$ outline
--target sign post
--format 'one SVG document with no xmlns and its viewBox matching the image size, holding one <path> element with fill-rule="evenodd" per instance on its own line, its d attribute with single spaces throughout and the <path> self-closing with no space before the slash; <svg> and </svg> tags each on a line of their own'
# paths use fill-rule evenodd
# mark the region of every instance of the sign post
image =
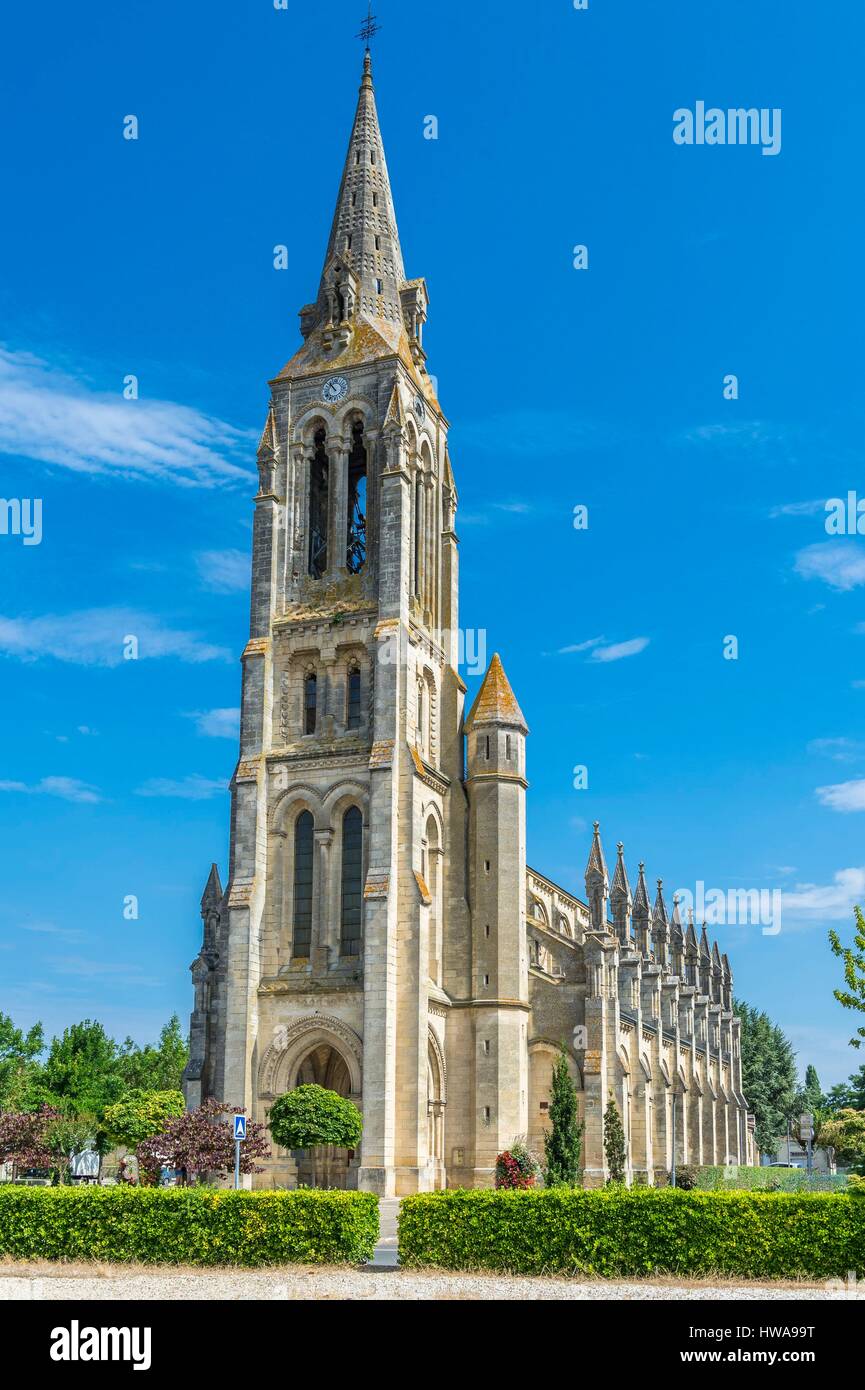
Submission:
<svg viewBox="0 0 865 1390">
<path fill-rule="evenodd" d="M 237 1191 L 240 1186 L 240 1165 L 241 1143 L 247 1139 L 247 1121 L 245 1116 L 237 1114 L 234 1117 L 235 1163 L 234 1187 Z"/>
<path fill-rule="evenodd" d="M 807 1171 L 810 1179 L 812 1173 L 813 1161 L 813 1151 L 812 1146 L 814 1134 L 814 1116 L 809 1112 L 805 1112 L 800 1117 L 799 1122 L 800 1138 L 807 1144 Z"/>
</svg>

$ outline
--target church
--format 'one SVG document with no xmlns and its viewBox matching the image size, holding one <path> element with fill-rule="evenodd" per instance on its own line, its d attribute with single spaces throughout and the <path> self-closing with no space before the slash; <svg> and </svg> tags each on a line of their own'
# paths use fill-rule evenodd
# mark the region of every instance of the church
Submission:
<svg viewBox="0 0 865 1390">
<path fill-rule="evenodd" d="M 663 1184 L 676 1164 L 751 1163 L 754 1125 L 742 1093 L 739 1021 L 733 1016 L 730 962 L 658 891 L 651 895 L 641 863 L 632 888 L 620 843 L 610 875 L 598 825 L 593 832 L 582 900 L 526 864 L 527 722 L 497 654 L 470 709 L 459 671 L 457 492 L 445 417 L 427 368 L 423 338 L 430 300 L 423 278 L 406 278 L 367 49 L 357 107 L 317 297 L 299 311 L 302 345 L 275 379 L 259 449 L 253 535 L 250 639 L 244 649 L 240 751 L 231 786 L 230 863 L 226 889 L 214 864 L 202 900 L 203 944 L 192 968 L 194 996 L 185 1091 L 189 1107 L 212 1095 L 265 1122 L 273 1099 L 300 1084 L 318 1083 L 354 1100 L 364 1115 L 359 1151 L 275 1152 L 256 1185 L 271 1187 L 312 1181 L 397 1196 L 418 1191 L 492 1184 L 496 1155 L 521 1137 L 542 1153 L 553 1067 L 563 1045 L 581 1105 L 585 1185 L 604 1184 L 603 1112 L 614 1097 L 626 1135 L 629 1182 Z"/>
</svg>

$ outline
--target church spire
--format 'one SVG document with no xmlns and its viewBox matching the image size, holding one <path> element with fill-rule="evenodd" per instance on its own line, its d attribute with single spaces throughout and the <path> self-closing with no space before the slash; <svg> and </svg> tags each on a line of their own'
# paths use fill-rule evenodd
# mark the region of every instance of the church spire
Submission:
<svg viewBox="0 0 865 1390">
<path fill-rule="evenodd" d="M 337 326 L 357 314 L 369 320 L 384 320 L 395 325 L 402 325 L 401 291 L 406 280 L 385 153 L 378 118 L 373 81 L 371 54 L 366 50 L 357 108 L 339 192 L 317 300 L 318 322 Z"/>
</svg>

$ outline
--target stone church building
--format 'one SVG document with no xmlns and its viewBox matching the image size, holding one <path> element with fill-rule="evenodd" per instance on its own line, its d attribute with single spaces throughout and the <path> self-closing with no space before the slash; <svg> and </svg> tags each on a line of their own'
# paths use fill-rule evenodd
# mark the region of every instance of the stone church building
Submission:
<svg viewBox="0 0 865 1390">
<path fill-rule="evenodd" d="M 194 1006 L 185 1089 L 189 1106 L 215 1095 L 263 1121 L 276 1095 L 312 1081 L 351 1097 L 364 1112 L 361 1150 L 275 1155 L 259 1186 L 312 1180 L 390 1194 L 491 1183 L 496 1155 L 521 1135 L 541 1150 L 554 1062 L 563 1043 L 580 1098 L 586 1185 L 605 1181 L 602 1114 L 612 1094 L 623 1117 L 632 1181 L 666 1182 L 675 1146 L 678 1163 L 751 1162 L 752 1129 L 741 1085 L 740 1043 L 728 959 L 666 905 L 660 884 L 652 904 L 642 864 L 632 891 L 620 845 L 610 877 L 597 826 L 588 859 L 585 902 L 526 865 L 527 723 L 496 655 L 468 713 L 459 665 L 457 494 L 444 415 L 427 368 L 422 336 L 429 302 L 424 279 L 406 279 L 368 55 L 317 297 L 299 311 L 303 344 L 275 379 L 259 452 L 253 540 L 250 639 L 244 651 L 240 755 L 231 786 L 230 876 L 224 892 L 214 865 L 202 900 L 203 946 L 192 967 Z"/>
</svg>

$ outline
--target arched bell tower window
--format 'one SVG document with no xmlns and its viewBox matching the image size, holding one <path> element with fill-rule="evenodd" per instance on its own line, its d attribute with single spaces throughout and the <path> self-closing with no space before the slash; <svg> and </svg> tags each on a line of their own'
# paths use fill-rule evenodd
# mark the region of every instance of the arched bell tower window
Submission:
<svg viewBox="0 0 865 1390">
<path fill-rule="evenodd" d="M 356 665 L 349 669 L 347 687 L 347 729 L 358 729 L 361 724 L 361 671 Z"/>
<path fill-rule="evenodd" d="M 328 515 L 329 493 L 329 461 L 325 448 L 326 434 L 323 428 L 317 431 L 314 438 L 315 449 L 310 466 L 309 521 L 309 574 L 316 579 L 322 578 L 327 568 Z"/>
<path fill-rule="evenodd" d="M 367 530 L 366 525 L 367 503 L 367 453 L 364 441 L 364 426 L 362 421 L 356 421 L 352 429 L 352 446 L 349 458 L 348 477 L 348 525 L 346 563 L 349 574 L 359 573 L 365 565 L 367 553 Z"/>
<path fill-rule="evenodd" d="M 346 956 L 357 956 L 361 955 L 362 931 L 362 874 L 363 834 L 362 815 L 358 807 L 350 807 L 345 813 L 342 824 L 341 924 L 341 955 Z"/>
<path fill-rule="evenodd" d="M 316 733 L 317 717 L 317 677 L 313 672 L 305 676 L 304 687 L 304 733 L 309 735 Z"/>
<path fill-rule="evenodd" d="M 294 912 L 292 956 L 300 958 L 308 958 L 310 954 L 312 919 L 314 838 L 314 824 L 312 814 L 305 810 L 298 818 L 295 827 L 294 862 Z"/>
</svg>

